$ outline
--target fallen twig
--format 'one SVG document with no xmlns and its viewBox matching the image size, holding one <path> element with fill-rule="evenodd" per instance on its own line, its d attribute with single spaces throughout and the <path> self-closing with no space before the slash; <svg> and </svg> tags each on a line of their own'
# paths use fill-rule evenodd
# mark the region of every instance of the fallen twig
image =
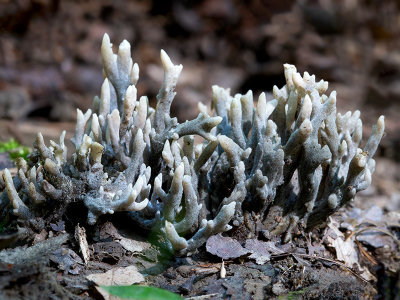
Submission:
<svg viewBox="0 0 400 300">
<path fill-rule="evenodd" d="M 186 298 L 184 299 L 189 300 L 199 300 L 208 299 L 215 296 L 220 296 L 220 294 L 216 293 L 212 294 L 197 296 Z"/>
<path fill-rule="evenodd" d="M 358 229 L 354 231 L 348 236 L 346 237 L 345 241 L 346 241 L 352 237 L 355 236 L 357 236 L 362 233 L 369 230 L 373 231 L 377 231 L 385 234 L 393 238 L 393 239 L 397 244 L 400 248 L 400 242 L 393 234 L 388 231 L 387 230 L 376 227 L 372 227 L 370 226 L 364 228 Z"/>
<path fill-rule="evenodd" d="M 277 255 L 273 254 L 271 256 L 271 260 L 276 259 L 281 259 L 288 256 L 292 256 L 295 260 L 297 258 L 293 255 L 299 256 L 310 259 L 314 259 L 326 261 L 330 262 L 339 266 L 343 268 L 351 273 L 355 276 L 360 279 L 364 282 L 368 283 L 368 281 L 363 278 L 356 272 L 342 263 L 333 259 L 326 258 L 312 255 L 295 253 L 291 253 L 285 252 L 286 253 L 276 254 Z"/>
<path fill-rule="evenodd" d="M 359 247 L 360 251 L 369 261 L 375 265 L 378 265 L 377 261 L 366 251 L 358 240 L 355 240 L 358 247 Z"/>
</svg>

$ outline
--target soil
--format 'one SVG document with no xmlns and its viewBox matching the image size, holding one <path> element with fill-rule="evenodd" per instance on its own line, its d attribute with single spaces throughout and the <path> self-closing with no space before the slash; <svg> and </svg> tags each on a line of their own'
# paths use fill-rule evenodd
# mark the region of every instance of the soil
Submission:
<svg viewBox="0 0 400 300">
<path fill-rule="evenodd" d="M 278 296 L 297 297 L 304 299 L 319 299 L 321 296 L 331 300 L 330 295 L 334 295 L 332 299 L 351 297 L 362 299 L 371 297 L 375 292 L 372 285 L 352 276 L 347 272 L 335 267 L 325 265 L 317 260 L 302 262 L 288 256 L 264 265 L 258 265 L 252 262 L 234 263 L 236 262 L 226 263 L 226 278 L 220 278 L 219 269 L 221 263 L 205 264 L 198 261 L 195 265 L 191 261 L 183 265 L 176 264 L 169 268 L 162 274 L 148 279 L 148 283 L 191 297 L 201 295 L 207 295 L 207 299 L 270 299 Z M 210 262 L 213 258 L 205 260 Z"/>
<path fill-rule="evenodd" d="M 235 261 L 226 261 L 226 278 L 220 278 L 221 260 L 208 254 L 202 249 L 193 257 L 168 259 L 162 257 L 154 247 L 136 256 L 127 251 L 117 242 L 104 239 L 91 243 L 91 260 L 86 267 L 77 254 L 79 249 L 71 238 L 64 246 L 59 244 L 52 248 L 46 248 L 39 253 L 25 256 L 24 261 L 0 265 L 1 278 L 0 282 L 1 290 L 0 295 L 2 299 L 48 299 L 101 299 L 93 283 L 86 279 L 87 274 L 105 272 L 113 268 L 134 265 L 144 274 L 148 276 L 143 284 L 157 286 L 188 297 L 206 295 L 206 299 L 268 299 L 283 295 L 293 299 L 297 297 L 303 299 L 366 299 L 372 299 L 377 293 L 376 283 L 367 282 L 352 273 L 338 263 L 317 258 L 304 259 L 297 255 L 287 254 L 275 257 L 268 264 L 258 265 L 245 258 Z M 71 264 L 66 263 L 66 256 L 70 256 Z M 154 261 L 157 257 L 158 254 L 158 264 Z M 62 260 L 59 255 L 64 254 Z"/>
<path fill-rule="evenodd" d="M 363 279 L 357 267 L 346 267 L 343 262 L 337 259 L 334 249 L 326 245 L 326 230 L 316 230 L 311 234 L 300 233 L 290 244 L 283 245 L 277 244 L 283 253 L 272 255 L 270 261 L 260 265 L 246 255 L 236 259 L 224 261 L 226 272 L 225 278 L 221 278 L 221 258 L 210 254 L 203 245 L 197 253 L 189 257 L 174 257 L 159 246 L 150 246 L 155 237 L 150 233 L 139 233 L 129 217 L 123 213 L 112 217 L 102 218 L 99 224 L 93 227 L 86 226 L 90 256 L 90 260 L 86 265 L 83 260 L 80 247 L 74 235 L 65 233 L 69 220 L 52 225 L 52 230 L 36 234 L 14 244 L 12 248 L 0 252 L 0 262 L 6 257 L 11 262 L 0 264 L 0 299 L 88 299 L 102 299 L 93 282 L 87 279 L 88 274 L 101 273 L 120 267 L 135 266 L 145 277 L 145 281 L 139 284 L 156 286 L 174 292 L 191 299 L 362 299 L 394 299 L 399 287 L 400 247 L 393 238 L 389 238 L 384 246 L 376 248 L 367 243 L 359 242 L 357 250 L 360 266 L 368 268 L 373 275 L 370 280 Z M 393 199 L 393 192 L 387 186 L 398 186 L 400 180 L 387 182 L 393 178 L 388 176 L 400 166 L 382 160 L 383 167 L 377 169 L 375 185 L 367 191 L 361 194 L 352 205 L 339 211 L 331 218 L 340 223 L 347 221 L 348 214 L 356 209 L 366 213 L 371 205 L 383 205 L 382 221 L 390 223 L 390 211 L 399 209 L 399 201 Z M 127 250 L 121 243 L 122 236 L 132 242 L 139 241 L 147 246 L 139 252 Z M 400 234 L 399 224 L 388 229 L 398 241 Z M 351 232 L 342 228 L 343 232 L 347 234 Z M 384 197 L 385 201 L 374 201 Z M 392 199 L 386 195 L 392 195 Z"/>
</svg>

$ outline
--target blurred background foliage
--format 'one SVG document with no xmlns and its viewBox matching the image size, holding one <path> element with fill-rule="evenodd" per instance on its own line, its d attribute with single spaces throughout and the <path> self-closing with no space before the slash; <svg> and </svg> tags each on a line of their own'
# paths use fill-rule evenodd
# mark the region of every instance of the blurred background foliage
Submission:
<svg viewBox="0 0 400 300">
<path fill-rule="evenodd" d="M 9 156 L 11 160 L 15 161 L 17 158 L 21 157 L 25 159 L 26 159 L 30 152 L 29 148 L 20 144 L 13 138 L 6 142 L 0 142 L 0 153 L 8 153 Z"/>
<path fill-rule="evenodd" d="M 107 31 L 116 47 L 124 38 L 131 42 L 134 60 L 140 65 L 139 95 L 147 94 L 153 102 L 163 77 L 159 56 L 160 48 L 165 49 L 175 63 L 182 63 L 184 67 L 178 86 L 178 94 L 172 111 L 182 120 L 197 116 L 197 103 L 201 101 L 209 104 L 212 84 L 230 87 L 233 93 L 253 90 L 256 96 L 261 91 L 270 92 L 274 84 L 280 86 L 284 84 L 282 63 L 295 64 L 301 72 L 307 71 L 330 82 L 330 89 L 338 90 L 338 105 L 340 111 L 360 109 L 367 131 L 381 113 L 386 115 L 388 137 L 383 142 L 382 154 L 399 160 L 397 152 L 400 136 L 400 1 L 394 0 L 248 0 L 164 0 L 113 1 L 109 0 L 0 0 L 0 118 L 8 120 L 5 127 L 17 134 L 11 122 L 35 120 L 74 122 L 76 108 L 86 109 L 90 107 L 93 96 L 99 93 L 102 80 L 100 46 L 103 35 Z"/>
</svg>

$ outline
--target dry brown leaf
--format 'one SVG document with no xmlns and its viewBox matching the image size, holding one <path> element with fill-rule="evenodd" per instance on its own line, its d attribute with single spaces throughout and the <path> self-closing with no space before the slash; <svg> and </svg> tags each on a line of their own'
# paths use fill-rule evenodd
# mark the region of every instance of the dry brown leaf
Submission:
<svg viewBox="0 0 400 300">
<path fill-rule="evenodd" d="M 375 280 L 375 277 L 371 274 L 367 268 L 361 267 L 359 263 L 358 254 L 355 246 L 354 237 L 346 240 L 344 234 L 337 228 L 339 227 L 338 223 L 331 218 L 329 219 L 328 227 L 332 234 L 327 234 L 326 237 L 327 245 L 335 249 L 336 255 L 336 259 L 343 262 L 348 267 L 352 269 L 356 266 L 361 272 L 360 276 L 367 280 Z"/>
<path fill-rule="evenodd" d="M 103 273 L 89 274 L 91 275 L 86 276 L 87 279 L 94 282 L 98 286 L 124 285 L 131 285 L 137 283 L 144 282 L 144 276 L 139 272 L 135 266 L 129 266 L 122 268 L 115 268 Z M 119 299 L 118 297 L 114 297 L 99 287 L 95 288 L 101 293 L 105 300 Z"/>
<path fill-rule="evenodd" d="M 206 245 L 206 250 L 210 253 L 219 257 L 225 260 L 239 258 L 237 257 L 243 256 L 249 253 L 249 251 L 243 248 L 239 242 L 229 237 L 225 237 L 220 234 L 212 236 L 207 240 Z"/>
<path fill-rule="evenodd" d="M 141 252 L 146 249 L 147 249 L 151 246 L 150 243 L 139 241 L 123 237 L 124 236 L 120 236 L 120 239 L 116 241 L 119 242 L 125 250 L 127 250 L 131 252 Z"/>
<path fill-rule="evenodd" d="M 101 230 L 101 234 L 103 235 L 107 235 L 113 238 L 114 241 L 120 243 L 124 249 L 134 253 L 137 252 L 141 252 L 146 249 L 148 249 L 151 245 L 150 243 L 127 238 L 118 233 L 117 229 L 116 229 L 112 223 L 108 222 L 106 223 L 105 223 Z"/>
<path fill-rule="evenodd" d="M 52 256 L 50 258 L 51 261 L 57 264 L 59 269 L 64 271 L 64 275 L 65 274 L 69 273 L 75 275 L 80 274 L 84 267 L 83 268 L 84 263 L 81 257 L 73 251 L 71 249 L 63 247 L 53 252 Z"/>
<path fill-rule="evenodd" d="M 252 254 L 248 257 L 256 260 L 256 263 L 262 265 L 271 259 L 270 258 L 271 254 L 280 254 L 285 252 L 276 247 L 274 242 L 267 242 L 261 241 L 254 239 L 248 239 L 247 241 L 246 239 L 245 248 Z"/>
</svg>

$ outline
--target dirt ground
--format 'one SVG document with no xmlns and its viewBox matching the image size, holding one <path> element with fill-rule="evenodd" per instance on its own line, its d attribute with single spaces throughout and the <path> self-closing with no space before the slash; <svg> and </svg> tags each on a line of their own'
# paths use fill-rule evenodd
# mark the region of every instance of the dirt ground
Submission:
<svg viewBox="0 0 400 300">
<path fill-rule="evenodd" d="M 96 287 L 100 282 L 90 274 L 115 274 L 119 271 L 134 265 L 136 272 L 144 276 L 136 283 L 160 287 L 192 299 L 397 299 L 400 285 L 400 221 L 399 164 L 381 157 L 377 162 L 373 186 L 361 193 L 351 205 L 342 209 L 331 218 L 328 227 L 308 233 L 299 232 L 291 243 L 283 245 L 277 240 L 268 260 L 258 261 L 249 253 L 236 258 L 229 258 L 224 260 L 225 277 L 221 278 L 221 255 L 212 255 L 206 246 L 202 246 L 197 253 L 189 257 L 177 258 L 165 251 L 153 233 L 141 231 L 128 215 L 121 213 L 111 217 L 103 217 L 95 227 L 85 226 L 86 230 L 90 260 L 85 264 L 81 247 L 74 233 L 75 222 L 72 216 L 77 212 L 68 212 L 58 224 L 51 224 L 51 229 L 25 237 L 11 248 L 0 251 L 0 299 L 43 299 L 44 294 L 47 299 L 103 299 Z M 350 248 L 342 249 L 331 241 L 340 240 L 350 236 Z M 113 275 L 106 283 L 119 283 L 119 275 Z M 13 236 L 2 233 L 0 242 L 9 241 Z M 346 258 L 355 256 L 356 261 L 350 266 Z M 345 252 L 345 259 L 340 257 L 340 251 Z M 36 125 L 47 128 L 49 124 Z"/>
</svg>

